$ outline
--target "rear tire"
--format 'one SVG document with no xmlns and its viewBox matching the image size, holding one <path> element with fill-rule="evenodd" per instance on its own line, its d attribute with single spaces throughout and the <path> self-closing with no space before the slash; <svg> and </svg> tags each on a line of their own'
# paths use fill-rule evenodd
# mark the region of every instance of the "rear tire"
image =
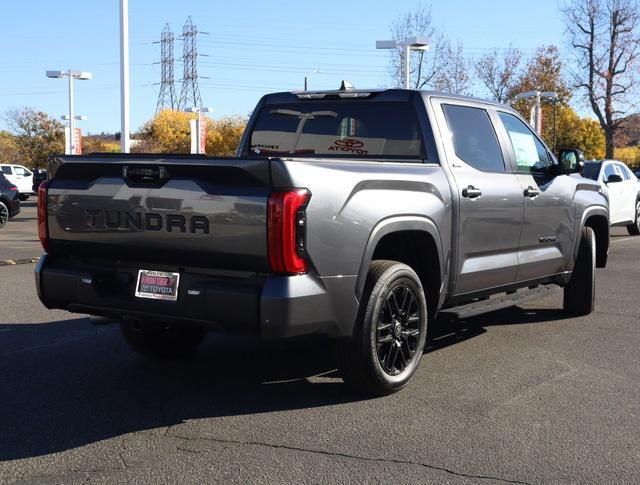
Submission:
<svg viewBox="0 0 640 485">
<path fill-rule="evenodd" d="M 207 333 L 206 329 L 193 327 L 185 327 L 178 325 L 151 323 L 135 323 L 127 321 L 120 324 L 121 330 L 126 341 L 133 350 L 142 355 L 155 359 L 175 359 L 187 357 L 193 353 L 205 337 Z"/>
<path fill-rule="evenodd" d="M 564 300 L 563 305 L 565 311 L 573 315 L 588 315 L 593 311 L 595 299 L 595 277 L 596 255 L 596 242 L 593 229 L 589 227 L 585 227 L 582 232 L 578 255 L 570 281 L 564 288 Z"/>
<path fill-rule="evenodd" d="M 24 201 L 28 200 L 30 196 L 29 195 L 21 194 L 19 196 L 20 201 Z"/>
<path fill-rule="evenodd" d="M 369 395 L 380 396 L 390 394 L 403 388 L 416 372 L 422 356 L 426 338 L 428 317 L 426 298 L 419 277 L 411 267 L 394 261 L 380 260 L 371 262 L 352 337 L 337 341 L 337 351 L 344 381 L 349 385 Z"/>
<path fill-rule="evenodd" d="M 627 226 L 628 233 L 631 235 L 640 235 L 640 200 L 638 200 L 636 204 L 636 208 L 635 223 Z"/>
<path fill-rule="evenodd" d="M 7 223 L 10 217 L 10 213 L 8 208 L 6 204 L 4 202 L 0 201 L 0 228 L 4 227 Z"/>
</svg>

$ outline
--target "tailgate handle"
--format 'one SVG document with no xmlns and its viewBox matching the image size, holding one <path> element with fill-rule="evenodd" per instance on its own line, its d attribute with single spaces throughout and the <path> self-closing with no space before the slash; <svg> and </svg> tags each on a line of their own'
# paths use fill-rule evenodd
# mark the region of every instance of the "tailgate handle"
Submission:
<svg viewBox="0 0 640 485">
<path fill-rule="evenodd" d="M 127 181 L 135 184 L 156 185 L 160 185 L 170 178 L 169 174 L 166 168 L 161 166 L 124 166 L 122 172 L 123 178 Z"/>
</svg>

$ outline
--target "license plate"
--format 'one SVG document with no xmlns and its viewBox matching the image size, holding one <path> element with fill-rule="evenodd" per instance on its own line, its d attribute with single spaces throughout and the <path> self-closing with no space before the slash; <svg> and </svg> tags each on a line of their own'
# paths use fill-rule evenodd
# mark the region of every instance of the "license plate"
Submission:
<svg viewBox="0 0 640 485">
<path fill-rule="evenodd" d="M 179 282 L 179 273 L 166 272 L 140 269 L 139 270 L 135 294 L 136 297 L 162 300 L 177 301 Z"/>
</svg>

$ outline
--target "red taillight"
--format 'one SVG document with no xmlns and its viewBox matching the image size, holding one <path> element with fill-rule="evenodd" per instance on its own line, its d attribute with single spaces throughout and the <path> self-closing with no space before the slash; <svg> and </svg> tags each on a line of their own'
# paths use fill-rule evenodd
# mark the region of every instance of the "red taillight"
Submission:
<svg viewBox="0 0 640 485">
<path fill-rule="evenodd" d="M 40 185 L 38 189 L 38 208 L 37 212 L 38 230 L 39 238 L 44 251 L 48 253 L 50 251 L 49 236 L 47 218 L 47 197 L 49 181 L 45 180 Z"/>
<path fill-rule="evenodd" d="M 16 186 L 12 186 L 8 188 L 10 189 L 8 190 L 13 191 L 18 191 L 18 188 Z"/>
<path fill-rule="evenodd" d="M 274 192 L 269 196 L 268 219 L 268 248 L 269 260 L 272 271 L 278 273 L 297 274 L 306 273 L 308 266 L 305 258 L 306 244 L 306 218 L 305 209 L 311 195 L 306 189 L 294 189 L 292 190 Z"/>
</svg>

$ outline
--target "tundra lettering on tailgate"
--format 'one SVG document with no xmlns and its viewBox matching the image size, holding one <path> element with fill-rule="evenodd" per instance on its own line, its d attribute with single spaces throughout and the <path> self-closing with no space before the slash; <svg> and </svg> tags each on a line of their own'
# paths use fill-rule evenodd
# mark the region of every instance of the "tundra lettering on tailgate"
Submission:
<svg viewBox="0 0 640 485">
<path fill-rule="evenodd" d="M 132 212 L 102 209 L 85 209 L 88 219 L 88 227 L 103 230 L 142 231 L 160 231 L 165 230 L 169 232 L 177 231 L 183 233 L 188 232 L 192 234 L 210 234 L 210 223 L 208 217 L 195 215 L 187 217 L 180 214 L 167 214 Z"/>
</svg>

